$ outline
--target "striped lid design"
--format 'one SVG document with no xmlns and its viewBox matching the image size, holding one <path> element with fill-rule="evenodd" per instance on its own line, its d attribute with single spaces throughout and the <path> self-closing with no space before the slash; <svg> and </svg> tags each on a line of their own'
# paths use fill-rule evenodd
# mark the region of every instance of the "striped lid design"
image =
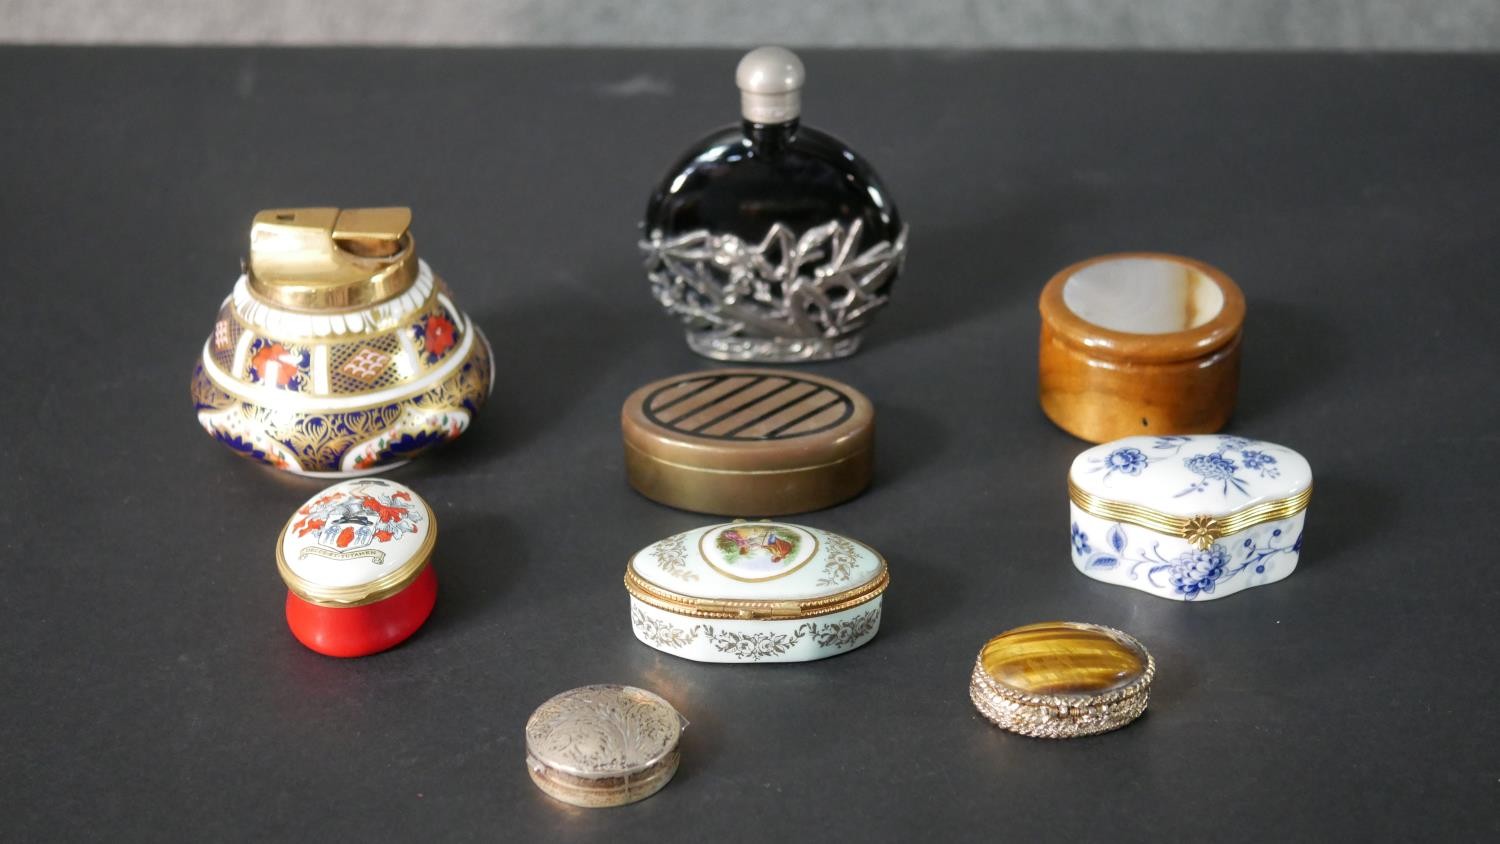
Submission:
<svg viewBox="0 0 1500 844">
<path fill-rule="evenodd" d="M 692 374 L 658 387 L 644 397 L 641 409 L 646 420 L 674 433 L 715 440 L 732 441 L 762 441 L 794 438 L 829 431 L 853 417 L 855 406 L 852 396 L 825 382 L 816 382 L 793 375 L 767 372 L 728 372 Z"/>
</svg>

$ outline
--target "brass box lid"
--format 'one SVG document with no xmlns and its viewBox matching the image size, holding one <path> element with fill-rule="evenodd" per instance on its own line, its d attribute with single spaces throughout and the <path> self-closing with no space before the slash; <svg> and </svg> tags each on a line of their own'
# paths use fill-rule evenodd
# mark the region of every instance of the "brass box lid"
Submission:
<svg viewBox="0 0 1500 844">
<path fill-rule="evenodd" d="M 819 376 L 765 369 L 723 369 L 674 376 L 641 387 L 626 399 L 621 416 L 628 477 L 632 486 L 651 499 L 687 510 L 725 515 L 781 515 L 820 509 L 854 497 L 868 485 L 873 465 L 874 409 L 868 398 L 847 384 Z"/>
</svg>

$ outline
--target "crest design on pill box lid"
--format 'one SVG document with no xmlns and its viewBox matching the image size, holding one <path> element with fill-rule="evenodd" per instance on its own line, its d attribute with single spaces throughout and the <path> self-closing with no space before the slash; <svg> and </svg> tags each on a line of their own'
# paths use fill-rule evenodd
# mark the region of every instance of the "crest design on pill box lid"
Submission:
<svg viewBox="0 0 1500 844">
<path fill-rule="evenodd" d="M 300 508 L 291 528 L 298 538 L 313 536 L 318 544 L 304 547 L 298 552 L 299 560 L 313 555 L 336 559 L 368 557 L 378 566 L 384 563 L 385 551 L 368 549 L 372 543 L 387 543 L 421 531 L 418 522 L 425 520 L 411 493 L 406 490 L 387 491 L 380 488 L 389 485 L 379 481 L 366 481 L 350 485 L 350 489 L 332 489 Z"/>
<path fill-rule="evenodd" d="M 405 486 L 386 480 L 363 478 L 338 483 L 315 496 L 297 510 L 284 528 L 277 547 L 278 566 L 288 585 L 297 595 L 315 603 L 347 605 L 373 601 L 400 589 L 426 565 L 435 540 L 436 524 L 430 508 L 417 494 Z"/>
</svg>

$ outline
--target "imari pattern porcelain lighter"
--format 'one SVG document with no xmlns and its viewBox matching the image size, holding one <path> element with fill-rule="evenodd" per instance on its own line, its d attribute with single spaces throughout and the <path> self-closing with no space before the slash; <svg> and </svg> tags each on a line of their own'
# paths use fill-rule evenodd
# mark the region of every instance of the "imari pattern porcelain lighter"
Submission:
<svg viewBox="0 0 1500 844">
<path fill-rule="evenodd" d="M 298 474 L 348 476 L 384 470 L 465 432 L 492 387 L 492 355 L 487 341 L 468 316 L 456 307 L 445 285 L 417 255 L 406 208 L 358 209 L 302 208 L 264 211 L 255 217 L 246 269 L 223 304 L 193 374 L 192 393 L 199 422 L 208 433 L 241 455 Z"/>
</svg>

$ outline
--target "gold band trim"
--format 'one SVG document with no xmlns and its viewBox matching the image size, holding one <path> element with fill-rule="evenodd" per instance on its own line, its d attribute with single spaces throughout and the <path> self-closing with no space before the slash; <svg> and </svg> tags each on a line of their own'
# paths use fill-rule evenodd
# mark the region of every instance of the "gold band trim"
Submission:
<svg viewBox="0 0 1500 844">
<path fill-rule="evenodd" d="M 677 614 L 697 618 L 751 620 L 786 620 L 807 618 L 835 613 L 867 603 L 882 594 L 889 584 L 888 570 L 882 558 L 880 571 L 871 581 L 848 590 L 820 598 L 801 600 L 764 601 L 697 598 L 676 593 L 660 588 L 641 577 L 628 564 L 624 581 L 627 590 L 632 597 L 653 607 Z"/>
<path fill-rule="evenodd" d="M 1301 512 L 1307 508 L 1312 492 L 1312 485 L 1289 497 L 1266 502 L 1223 516 L 1198 515 L 1179 516 L 1141 506 L 1102 498 L 1081 489 L 1069 478 L 1069 496 L 1072 502 L 1086 513 L 1101 518 L 1137 526 L 1158 532 L 1181 537 L 1200 549 L 1206 549 L 1218 539 L 1266 522 L 1281 520 Z"/>
</svg>

